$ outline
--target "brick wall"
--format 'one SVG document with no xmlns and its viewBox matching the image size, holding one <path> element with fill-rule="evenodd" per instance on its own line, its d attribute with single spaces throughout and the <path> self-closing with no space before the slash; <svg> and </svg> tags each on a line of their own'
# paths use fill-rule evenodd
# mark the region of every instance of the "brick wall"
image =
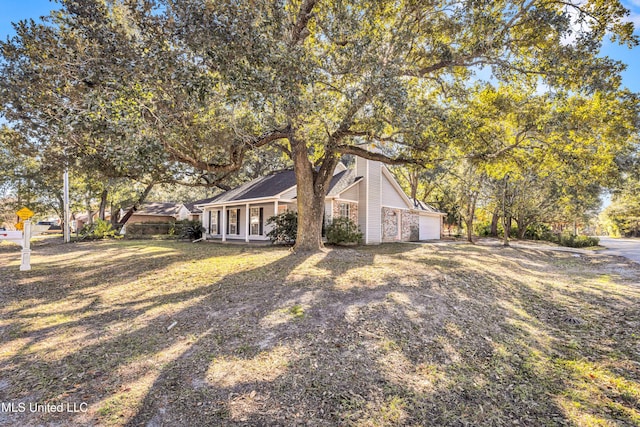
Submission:
<svg viewBox="0 0 640 427">
<path fill-rule="evenodd" d="M 345 203 L 349 204 L 350 208 L 349 207 L 350 213 L 350 219 L 356 224 L 358 224 L 358 203 L 350 202 L 344 202 L 333 200 L 332 203 L 333 203 L 332 216 L 334 219 L 340 217 L 340 204 Z"/>
<path fill-rule="evenodd" d="M 382 238 L 383 242 L 402 241 L 415 241 L 419 240 L 419 224 L 418 215 L 407 211 L 409 210 L 388 208 L 382 207 Z M 398 224 L 400 224 L 401 229 L 398 233 Z"/>
<path fill-rule="evenodd" d="M 417 214 L 410 212 L 406 210 L 402 210 L 402 241 L 419 241 L 419 219 Z"/>
</svg>

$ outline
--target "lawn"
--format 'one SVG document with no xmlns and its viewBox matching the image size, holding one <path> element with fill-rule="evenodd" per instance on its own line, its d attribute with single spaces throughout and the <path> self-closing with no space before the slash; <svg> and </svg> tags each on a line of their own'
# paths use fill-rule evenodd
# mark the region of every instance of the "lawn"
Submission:
<svg viewBox="0 0 640 427">
<path fill-rule="evenodd" d="M 51 242 L 34 246 L 31 272 L 19 272 L 19 249 L 6 243 L 0 247 L 0 425 L 102 425 L 107 426 L 254 425 L 441 426 L 484 425 L 561 426 L 640 425 L 640 267 L 622 258 L 464 244 L 430 245 L 399 244 L 327 251 L 311 255 L 293 254 L 282 248 L 162 241 L 106 241 L 62 245 Z M 36 404 L 65 405 L 62 413 L 30 407 Z"/>
</svg>

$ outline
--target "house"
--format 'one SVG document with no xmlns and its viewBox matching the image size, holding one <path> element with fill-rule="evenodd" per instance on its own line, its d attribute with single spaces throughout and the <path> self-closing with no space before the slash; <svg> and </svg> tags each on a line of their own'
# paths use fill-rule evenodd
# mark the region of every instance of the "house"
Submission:
<svg viewBox="0 0 640 427">
<path fill-rule="evenodd" d="M 170 202 L 145 202 L 131 216 L 126 223 L 151 223 L 174 222 L 177 220 L 181 220 L 188 219 L 191 213 L 184 205 Z M 120 217 L 122 217 L 126 212 L 125 210 L 121 210 Z"/>
<path fill-rule="evenodd" d="M 201 199 L 203 200 L 193 201 L 195 202 L 186 203 L 183 205 L 188 212 L 187 216 L 187 220 L 188 219 L 192 221 L 197 221 L 201 220 L 201 216 L 202 212 L 196 205 L 207 201 L 211 199 Z"/>
<path fill-rule="evenodd" d="M 328 190 L 325 202 L 325 223 L 330 223 L 335 217 L 349 217 L 360 226 L 365 244 L 378 244 L 384 242 L 440 239 L 444 214 L 425 204 L 411 201 L 403 191 L 389 170 L 380 162 L 356 158 L 355 167 L 350 169 L 341 164 L 336 169 Z M 266 235 L 269 230 L 266 220 L 271 216 L 290 210 L 296 210 L 296 183 L 294 171 L 290 170 L 259 178 L 216 196 L 195 204 L 202 212 L 202 222 L 207 239 L 258 241 L 269 240 Z"/>
<path fill-rule="evenodd" d="M 73 215 L 73 219 L 71 222 L 71 227 L 73 232 L 81 231 L 85 225 L 89 224 L 89 215 L 87 212 Z M 94 222 L 99 218 L 98 211 L 91 212 L 91 221 Z M 109 211 L 105 211 L 105 220 L 109 221 L 111 219 L 111 215 Z"/>
</svg>

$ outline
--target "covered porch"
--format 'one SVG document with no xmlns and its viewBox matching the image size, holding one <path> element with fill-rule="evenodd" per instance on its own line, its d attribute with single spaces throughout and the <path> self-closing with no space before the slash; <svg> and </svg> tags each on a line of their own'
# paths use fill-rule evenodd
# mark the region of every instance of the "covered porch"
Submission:
<svg viewBox="0 0 640 427">
<path fill-rule="evenodd" d="M 202 225 L 205 229 L 204 240 L 230 241 L 257 242 L 265 242 L 269 240 L 267 234 L 271 228 L 266 222 L 270 217 L 295 208 L 294 200 L 273 199 L 259 200 L 235 201 L 227 203 L 210 204 L 202 207 Z"/>
</svg>

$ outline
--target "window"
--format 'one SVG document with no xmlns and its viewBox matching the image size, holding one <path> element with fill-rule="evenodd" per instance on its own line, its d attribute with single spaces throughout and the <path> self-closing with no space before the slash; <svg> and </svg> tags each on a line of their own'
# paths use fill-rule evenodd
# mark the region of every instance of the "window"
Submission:
<svg viewBox="0 0 640 427">
<path fill-rule="evenodd" d="M 339 213 L 340 217 L 343 217 L 350 218 L 350 204 L 346 203 L 340 203 L 339 208 Z"/>
<path fill-rule="evenodd" d="M 250 235 L 262 235 L 262 216 L 263 208 L 250 208 Z"/>
<path fill-rule="evenodd" d="M 239 234 L 238 219 L 239 213 L 239 209 L 228 210 L 228 234 L 232 235 L 236 235 Z"/>
<path fill-rule="evenodd" d="M 212 211 L 209 211 L 209 233 L 212 234 L 218 234 L 218 213 L 216 212 L 215 216 Z"/>
</svg>

